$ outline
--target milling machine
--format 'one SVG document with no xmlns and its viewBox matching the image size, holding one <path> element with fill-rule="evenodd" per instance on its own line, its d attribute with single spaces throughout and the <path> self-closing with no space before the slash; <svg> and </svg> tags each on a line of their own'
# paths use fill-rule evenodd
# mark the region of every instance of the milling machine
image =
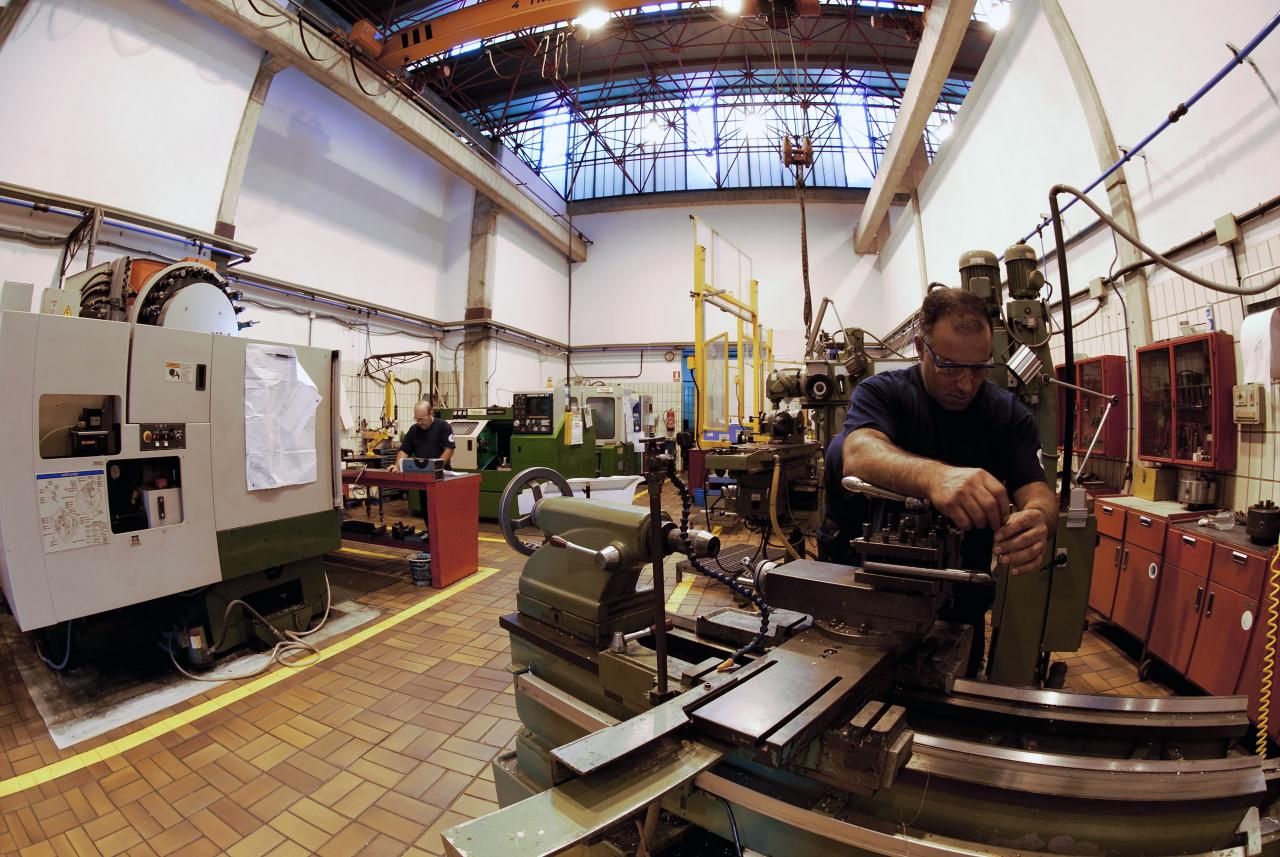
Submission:
<svg viewBox="0 0 1280 857">
<path fill-rule="evenodd" d="M 274 645 L 278 632 L 305 630 L 326 605 L 323 555 L 340 547 L 336 401 L 338 353 L 325 349 L 257 342 L 240 337 L 238 296 L 219 273 L 198 259 L 167 265 L 125 257 L 69 278 L 62 289 L 46 290 L 42 313 L 0 312 L 0 386 L 5 392 L 9 418 L 0 422 L 0 479 L 9 489 L 0 496 L 0 579 L 19 629 L 40 632 L 52 661 L 64 659 L 69 646 L 78 653 L 99 653 L 109 643 L 153 645 L 165 636 L 196 665 L 253 638 Z M 236 600 L 250 605 L 271 624 L 268 629 L 230 605 Z"/>
<path fill-rule="evenodd" d="M 699 556 L 715 554 L 715 544 L 689 530 L 643 509 L 542 494 L 531 514 L 502 527 L 511 544 L 529 557 L 519 583 L 518 611 L 500 620 L 510 639 L 516 706 L 523 724 L 514 749 L 492 764 L 501 811 L 444 831 L 445 851 L 454 857 L 523 857 L 527 855 L 758 854 L 782 857 L 889 855 L 1028 857 L 1035 855 L 1252 855 L 1280 853 L 1280 825 L 1273 813 L 1280 766 L 1242 751 L 1236 743 L 1250 729 L 1244 698 L 1131 699 L 1002 686 L 961 679 L 970 630 L 936 620 L 957 569 L 854 568 L 805 560 L 760 569 L 760 611 L 721 610 L 691 619 L 665 615 L 652 587 L 638 585 L 643 565 L 674 547 L 690 556 L 697 570 L 723 581 L 725 574 Z M 540 545 L 518 538 L 518 527 L 533 524 L 544 534 Z M 516 476 L 512 491 L 535 479 L 557 481 L 545 472 Z M 946 562 L 945 533 L 933 558 Z M 686 491 L 670 471 L 687 511 Z"/>
</svg>

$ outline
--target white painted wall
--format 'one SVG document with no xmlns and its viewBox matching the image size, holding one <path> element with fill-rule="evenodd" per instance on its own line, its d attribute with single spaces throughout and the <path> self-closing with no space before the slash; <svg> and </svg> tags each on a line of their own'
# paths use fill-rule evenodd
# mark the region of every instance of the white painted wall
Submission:
<svg viewBox="0 0 1280 857">
<path fill-rule="evenodd" d="M 565 248 L 555 248 L 522 223 L 507 215 L 501 214 L 497 217 L 493 304 L 493 319 L 560 342 L 567 342 L 569 335 L 568 306 L 568 272 Z M 500 372 L 505 373 L 509 367 L 502 366 Z M 575 292 L 577 288 L 577 275 L 575 271 Z"/>
<path fill-rule="evenodd" d="M 759 304 L 762 322 L 775 330 L 775 350 L 781 355 L 798 355 L 803 349 L 803 297 L 798 206 L 786 204 L 764 205 L 725 205 L 684 208 L 644 209 L 579 216 L 573 222 L 592 238 L 588 260 L 575 268 L 573 295 L 574 343 L 691 342 L 694 334 L 692 299 L 694 227 L 688 216 L 694 214 L 751 258 L 750 272 L 759 282 Z M 851 237 L 860 206 L 810 203 L 807 208 L 811 294 L 815 314 L 823 296 L 832 296 L 846 325 L 879 329 L 887 321 L 878 302 L 880 276 L 871 257 L 860 257 L 853 253 Z M 729 318 L 721 312 L 708 316 L 708 332 L 724 329 Z M 736 280 L 732 274 L 721 272 L 727 284 Z M 633 369 L 638 369 L 638 357 L 633 356 Z"/>
<path fill-rule="evenodd" d="M 209 231 L 213 228 L 228 161 L 247 95 L 261 59 L 261 50 L 174 0 L 94 0 L 72 3 L 31 0 L 0 53 L 0 128 L 5 129 L 0 179 L 41 190 L 90 199 Z"/>
<path fill-rule="evenodd" d="M 1213 219 L 1230 211 L 1240 212 L 1280 192 L 1280 169 L 1275 154 L 1280 125 L 1280 36 L 1274 33 L 1250 55 L 1259 72 L 1248 66 L 1238 67 L 1145 150 L 1146 159 L 1126 168 L 1143 237 L 1161 250 L 1212 226 Z M 1213 4 L 1212 15 L 1171 14 L 1169 3 L 1141 0 L 1109 5 L 1106 15 L 1096 14 L 1096 4 L 1085 0 L 1062 0 L 1063 7 L 1093 73 L 1119 145 L 1132 146 L 1156 127 L 1175 105 L 1187 99 L 1231 58 L 1226 42 L 1242 48 L 1276 13 L 1276 5 L 1252 0 L 1226 0 Z"/>
<path fill-rule="evenodd" d="M 1082 109 L 1054 37 L 1035 0 L 1020 0 L 1010 23 L 996 35 L 993 46 L 961 110 L 950 138 L 944 143 L 919 188 L 928 279 L 953 285 L 958 282 L 957 261 L 965 250 L 988 249 L 998 254 L 1034 227 L 1048 210 L 1047 189 L 1059 181 L 1086 183 L 1099 172 Z M 893 307 L 890 328 L 917 309 L 922 296 L 917 240 L 910 216 L 900 219 L 879 262 L 886 275 L 886 294 Z M 1068 235 L 1090 222 L 1092 215 L 1082 205 L 1066 214 Z M 1072 263 L 1083 258 L 1084 248 L 1071 252 Z M 1046 232 L 1046 247 L 1053 241 Z"/>
<path fill-rule="evenodd" d="M 471 193 L 452 192 L 457 184 L 471 190 L 436 163 L 345 101 L 296 70 L 288 69 L 273 78 L 250 153 L 236 218 L 237 239 L 260 248 L 248 269 L 260 273 L 428 317 L 439 318 L 439 293 L 465 288 Z"/>
<path fill-rule="evenodd" d="M 1060 182 L 1082 187 L 1101 173 L 1085 119 L 1057 43 L 1037 1 L 1019 0 L 1010 24 L 999 33 L 954 128 L 919 187 L 929 279 L 955 284 L 957 259 L 964 250 L 983 247 L 999 252 L 1034 228 L 1048 211 L 1048 188 Z M 1125 167 L 1142 237 L 1161 250 L 1212 227 L 1213 219 L 1229 211 L 1240 212 L 1280 192 L 1280 170 L 1271 151 L 1280 129 L 1280 101 L 1251 68 L 1242 66 L 1145 150 L 1146 157 Z M 1256 2 L 1231 0 L 1216 5 L 1212 19 L 1170 13 L 1168 5 L 1149 0 L 1109 5 L 1104 15 L 1088 0 L 1065 0 L 1062 5 L 1092 72 L 1118 144 L 1132 146 L 1159 124 L 1171 109 L 1209 79 L 1230 57 L 1224 42 L 1242 46 L 1275 12 Z M 921 298 L 917 285 L 906 293 L 899 288 L 919 255 L 906 217 L 896 227 L 879 264 L 887 279 L 895 323 L 908 315 Z M 1101 231 L 1068 252 L 1072 288 L 1081 288 L 1093 277 L 1105 274 L 1115 253 L 1109 232 Z M 1273 91 L 1280 86 L 1280 37 L 1272 37 L 1253 55 Z M 1065 214 L 1068 236 L 1093 220 L 1093 214 L 1079 203 Z M 1056 282 L 1056 262 L 1045 275 Z M 1052 246 L 1052 234 L 1045 230 L 1044 247 Z M 1092 195 L 1106 206 L 1102 189 Z"/>
</svg>

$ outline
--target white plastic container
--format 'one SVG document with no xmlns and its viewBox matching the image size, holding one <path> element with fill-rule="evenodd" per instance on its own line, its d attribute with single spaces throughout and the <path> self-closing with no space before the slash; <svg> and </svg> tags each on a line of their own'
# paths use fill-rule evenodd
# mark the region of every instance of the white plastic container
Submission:
<svg viewBox="0 0 1280 857">
<path fill-rule="evenodd" d="M 632 505 L 637 487 L 644 479 L 640 476 L 617 475 L 593 478 L 575 478 L 567 480 L 576 497 L 586 497 L 586 487 L 590 485 L 590 499 L 627 505 Z M 531 489 L 525 489 L 517 498 L 519 514 L 524 515 L 532 510 L 534 499 Z M 556 496 L 557 492 L 553 486 L 543 490 L 544 496 Z"/>
</svg>

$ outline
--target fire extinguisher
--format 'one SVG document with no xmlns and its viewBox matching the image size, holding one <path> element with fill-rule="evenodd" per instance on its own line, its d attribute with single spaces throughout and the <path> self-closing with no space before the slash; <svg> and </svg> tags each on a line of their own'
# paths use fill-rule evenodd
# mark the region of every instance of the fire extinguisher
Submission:
<svg viewBox="0 0 1280 857">
<path fill-rule="evenodd" d="M 674 409 L 667 409 L 665 416 L 665 427 L 668 432 L 676 430 L 676 418 Z"/>
</svg>

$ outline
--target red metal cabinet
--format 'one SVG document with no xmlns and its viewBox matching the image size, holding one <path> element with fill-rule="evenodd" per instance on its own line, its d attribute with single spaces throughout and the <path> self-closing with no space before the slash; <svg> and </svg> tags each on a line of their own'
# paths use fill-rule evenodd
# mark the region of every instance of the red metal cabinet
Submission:
<svg viewBox="0 0 1280 857">
<path fill-rule="evenodd" d="M 1159 584 L 1161 558 L 1159 553 L 1126 542 L 1123 546 L 1112 618 L 1115 623 L 1141 642 L 1147 639 Z"/>
<path fill-rule="evenodd" d="M 1220 695 L 1232 693 L 1236 687 L 1258 616 L 1258 603 L 1225 587 L 1209 583 L 1190 664 L 1186 674 L 1189 679 L 1210 694 Z"/>
<path fill-rule="evenodd" d="M 1097 521 L 1097 532 L 1101 535 L 1106 535 L 1118 540 L 1123 540 L 1125 536 L 1126 510 L 1122 507 L 1113 503 L 1109 503 L 1103 500 L 1097 500 L 1095 504 L 1095 514 Z"/>
<path fill-rule="evenodd" d="M 1067 379 L 1065 364 L 1057 365 L 1054 369 L 1059 380 L 1068 380 L 1080 387 L 1119 397 L 1117 404 L 1107 416 L 1105 426 L 1093 450 L 1094 455 L 1121 458 L 1127 455 L 1127 408 L 1128 370 L 1126 358 L 1118 355 L 1106 355 L 1098 357 L 1076 360 L 1074 379 Z M 1105 399 L 1077 392 L 1074 428 L 1074 450 L 1080 454 L 1087 450 L 1101 422 L 1107 403 Z M 1065 444 L 1065 389 L 1058 387 L 1058 426 L 1059 448 Z"/>
<path fill-rule="evenodd" d="M 1217 331 L 1167 341 L 1138 349 L 1138 459 L 1211 470 L 1231 470 L 1236 464 L 1236 430 L 1231 418 L 1231 388 L 1236 382 L 1234 343 L 1230 334 Z"/>
<path fill-rule="evenodd" d="M 1121 542 L 1107 536 L 1099 536 L 1095 552 L 1088 601 L 1088 606 L 1109 620 L 1112 615 L 1118 579 L 1122 550 Z"/>
<path fill-rule="evenodd" d="M 1164 549 L 1167 526 L 1167 521 L 1163 518 L 1134 511 L 1129 511 L 1125 539 L 1126 543 L 1138 546 L 1156 554 L 1158 559 Z"/>
<path fill-rule="evenodd" d="M 1077 394 L 1076 452 L 1085 452 L 1101 425 L 1102 430 L 1092 454 L 1116 458 L 1126 457 L 1127 449 L 1127 409 L 1128 369 L 1126 357 L 1113 355 L 1080 360 L 1076 365 L 1078 386 L 1119 398 L 1102 424 L 1102 418 L 1107 406 L 1105 399 L 1085 394 Z"/>
<path fill-rule="evenodd" d="M 1205 577 L 1166 564 L 1154 612 L 1147 650 L 1178 672 L 1185 674 L 1190 662 L 1208 584 Z"/>
</svg>

